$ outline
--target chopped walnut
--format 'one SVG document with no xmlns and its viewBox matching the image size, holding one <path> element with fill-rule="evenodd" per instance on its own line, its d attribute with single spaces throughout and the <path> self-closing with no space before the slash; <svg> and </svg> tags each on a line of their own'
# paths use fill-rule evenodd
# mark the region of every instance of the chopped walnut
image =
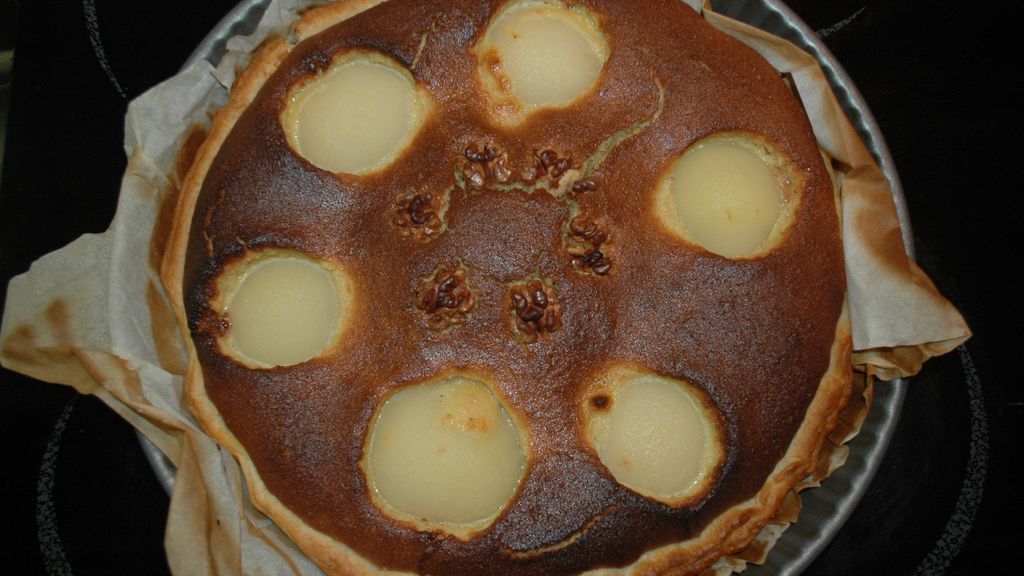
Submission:
<svg viewBox="0 0 1024 576">
<path fill-rule="evenodd" d="M 572 166 L 571 164 L 571 160 L 567 158 L 558 158 L 549 170 L 549 176 L 557 182 Z"/>
<path fill-rule="evenodd" d="M 528 344 L 537 341 L 540 336 L 556 331 L 561 328 L 561 316 L 562 308 L 554 288 L 548 283 L 540 279 L 534 279 L 511 286 L 509 293 L 509 324 L 515 334 Z"/>
<path fill-rule="evenodd" d="M 558 158 L 557 152 L 547 149 L 542 151 L 537 155 L 537 159 L 543 169 L 546 172 L 554 165 Z"/>
<path fill-rule="evenodd" d="M 481 189 L 488 183 L 495 181 L 502 184 L 510 182 L 513 173 L 508 167 L 508 157 L 507 153 L 500 151 L 490 144 L 481 147 L 475 144 L 471 144 L 465 148 L 463 154 L 466 161 L 463 163 L 462 170 L 466 180 L 470 187 L 474 189 Z"/>
<path fill-rule="evenodd" d="M 574 194 L 579 194 L 596 190 L 599 186 L 597 180 L 591 177 L 582 178 L 574 182 L 571 189 Z"/>
<path fill-rule="evenodd" d="M 572 255 L 572 263 L 577 268 L 601 276 L 607 275 L 613 263 L 602 248 L 609 240 L 609 234 L 604 226 L 590 217 L 583 214 L 580 214 L 571 219 L 568 226 L 570 239 L 576 244 L 568 250 Z"/>
<path fill-rule="evenodd" d="M 589 244 L 596 247 L 607 242 L 609 236 L 603 226 L 590 217 L 582 214 L 579 214 L 571 219 L 569 223 L 569 232 L 578 242 Z"/>
<path fill-rule="evenodd" d="M 540 177 L 542 173 L 538 166 L 534 165 L 529 165 L 523 168 L 521 175 L 522 180 L 528 183 L 533 183 Z"/>
<path fill-rule="evenodd" d="M 554 150 L 546 149 L 536 153 L 534 164 L 525 168 L 522 172 L 524 180 L 532 183 L 546 178 L 548 186 L 547 191 L 554 196 L 559 198 L 567 195 L 570 191 L 574 194 L 596 190 L 598 186 L 597 181 L 590 177 L 583 177 L 582 167 L 574 163 L 571 157 L 561 157 Z"/>
<path fill-rule="evenodd" d="M 569 157 L 560 157 L 554 150 L 546 149 L 536 154 L 535 164 L 532 168 L 532 172 L 536 174 L 535 179 L 546 175 L 557 186 L 561 177 L 574 168 L 572 159 Z"/>
<path fill-rule="evenodd" d="M 418 241 L 428 240 L 443 232 L 444 223 L 441 215 L 444 205 L 444 194 L 433 194 L 429 192 L 421 192 L 409 191 L 396 197 L 395 203 L 396 205 L 394 221 L 403 237 L 410 237 Z"/>
<path fill-rule="evenodd" d="M 600 250 L 595 248 L 586 251 L 580 254 L 574 254 L 573 259 L 573 264 L 579 268 L 588 270 L 600 276 L 607 275 L 611 268 L 611 260 Z"/>
<path fill-rule="evenodd" d="M 418 308 L 426 313 L 428 323 L 432 329 L 442 331 L 467 322 L 476 303 L 476 298 L 468 281 L 469 271 L 462 264 L 456 263 L 446 266 L 439 267 L 432 276 L 422 280 L 415 294 L 415 303 Z"/>
</svg>

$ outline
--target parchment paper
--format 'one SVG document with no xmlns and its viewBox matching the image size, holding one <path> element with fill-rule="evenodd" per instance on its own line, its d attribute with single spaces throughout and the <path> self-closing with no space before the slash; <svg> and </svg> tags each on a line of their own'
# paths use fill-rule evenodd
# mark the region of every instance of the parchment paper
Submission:
<svg viewBox="0 0 1024 576">
<path fill-rule="evenodd" d="M 125 151 L 129 158 L 113 223 L 105 234 L 86 235 L 35 262 L 28 272 L 11 280 L 0 331 L 0 359 L 4 366 L 42 381 L 71 385 L 84 394 L 94 394 L 149 438 L 177 467 L 165 540 L 170 567 L 177 574 L 317 574 L 321 573 L 278 529 L 249 503 L 237 463 L 202 432 L 184 404 L 182 375 L 186 362 L 182 334 L 174 324 L 157 271 L 170 203 L 181 180 L 179 153 L 195 133 L 190 127 L 206 127 L 213 112 L 226 101 L 227 90 L 250 51 L 271 35 L 287 37 L 292 21 L 309 0 L 273 0 L 254 34 L 230 40 L 227 53 L 217 67 L 201 60 L 130 103 L 125 122 Z M 704 9 L 708 22 L 752 46 L 791 79 L 803 102 L 824 151 L 849 169 L 841 175 L 843 230 L 857 366 L 884 379 L 915 374 L 927 358 L 949 351 L 971 335 L 961 316 L 906 254 L 888 182 L 842 112 L 815 59 L 786 42 L 761 31 L 712 13 L 700 0 L 686 0 L 696 10 Z"/>
</svg>

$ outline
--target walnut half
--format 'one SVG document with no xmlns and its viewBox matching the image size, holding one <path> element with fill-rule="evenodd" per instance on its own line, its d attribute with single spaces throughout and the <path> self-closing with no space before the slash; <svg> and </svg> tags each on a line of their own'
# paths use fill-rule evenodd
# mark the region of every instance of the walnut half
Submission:
<svg viewBox="0 0 1024 576">
<path fill-rule="evenodd" d="M 508 294 L 508 323 L 514 334 L 526 343 L 536 342 L 541 336 L 557 331 L 561 328 L 562 306 L 558 299 L 556 290 L 550 283 L 538 277 L 511 285 Z"/>
<path fill-rule="evenodd" d="M 416 307 L 426 313 L 429 326 L 434 330 L 441 331 L 467 323 L 476 304 L 476 297 L 469 283 L 469 269 L 457 261 L 456 263 L 439 267 L 431 276 L 423 279 L 416 290 L 415 301 Z"/>
</svg>

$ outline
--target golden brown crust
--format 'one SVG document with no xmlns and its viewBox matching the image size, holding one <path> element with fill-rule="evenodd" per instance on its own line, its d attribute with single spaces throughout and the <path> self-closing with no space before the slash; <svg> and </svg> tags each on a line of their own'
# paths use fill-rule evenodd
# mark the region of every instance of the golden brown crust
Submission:
<svg viewBox="0 0 1024 576">
<path fill-rule="evenodd" d="M 675 0 L 637 5 L 603 0 L 586 1 L 613 43 L 603 88 L 558 114 L 542 112 L 519 128 L 496 129 L 471 89 L 451 79 L 473 68 L 462 54 L 498 2 L 415 3 L 393 0 L 361 18 L 356 15 L 377 2 L 370 0 L 311 10 L 296 27 L 300 46 L 275 41 L 262 48 L 217 116 L 186 180 L 162 274 L 181 324 L 191 329 L 187 390 L 192 409 L 208 433 L 241 462 L 254 502 L 329 574 L 362 574 L 380 566 L 401 571 L 542 574 L 613 565 L 628 573 L 699 574 L 723 555 L 741 552 L 776 515 L 796 485 L 816 471 L 820 452 L 850 394 L 850 333 L 845 313 L 842 259 L 832 186 L 799 105 L 769 66 L 740 44 L 709 29 L 691 10 Z M 373 506 L 358 466 L 368 419 L 382 397 L 397 387 L 425 379 L 453 366 L 495 373 L 517 419 L 531 423 L 531 463 L 516 499 L 491 528 L 469 542 L 414 530 L 389 520 Z M 589 450 L 572 450 L 580 436 L 574 427 L 576 390 L 609 360 L 638 364 L 703 386 L 727 422 L 727 462 L 709 496 L 693 507 L 671 507 L 650 501 L 617 484 Z M 200 327 L 216 271 L 252 246 L 283 246 L 349 264 L 363 293 L 378 297 L 350 320 L 361 341 L 347 341 L 331 359 L 252 374 L 224 357 Z M 274 130 L 288 87 L 357 39 L 372 35 L 434 92 L 436 108 L 400 164 L 363 179 L 321 173 L 293 155 Z M 652 193 L 670 160 L 705 134 L 746 130 L 768 139 L 807 175 L 799 206 L 778 247 L 755 259 L 731 261 L 692 248 L 653 222 Z M 470 271 L 478 304 L 467 321 L 448 331 L 434 331 L 410 294 L 454 256 Z M 563 306 L 557 323 L 524 339 L 509 320 L 508 288 L 538 275 L 551 281 Z M 402 194 L 413 180 L 420 189 L 448 192 L 444 233 L 418 242 L 403 236 L 392 224 Z M 498 186 L 502 167 L 550 169 L 559 156 L 580 179 L 599 183 L 570 194 L 571 182 L 550 194 Z M 374 270 L 358 269 L 371 245 L 379 250 Z M 298 194 L 315 195 L 326 213 L 316 215 Z M 663 24 L 659 38 L 646 38 L 651 20 Z M 312 380 L 332 383 L 321 391 L 303 384 Z M 603 142 L 622 144 L 601 155 Z M 312 232 L 331 228 L 328 240 Z"/>
<path fill-rule="evenodd" d="M 313 36 L 329 27 L 382 3 L 388 0 L 344 0 L 317 6 L 306 11 L 295 24 L 294 31 L 299 41 Z"/>
</svg>

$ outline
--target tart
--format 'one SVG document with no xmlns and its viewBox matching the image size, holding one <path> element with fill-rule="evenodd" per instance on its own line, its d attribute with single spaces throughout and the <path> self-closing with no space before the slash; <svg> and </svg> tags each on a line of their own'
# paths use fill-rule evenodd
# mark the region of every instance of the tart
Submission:
<svg viewBox="0 0 1024 576">
<path fill-rule="evenodd" d="M 751 545 L 799 484 L 813 474 L 851 392 L 851 350 L 836 188 L 800 103 L 777 72 L 750 48 L 716 30 L 680 1 L 550 0 L 428 1 L 340 2 L 306 12 L 289 37 L 264 43 L 217 115 L 182 188 L 163 276 L 189 338 L 188 399 L 199 422 L 241 463 L 253 501 L 327 573 L 570 574 L 592 572 L 699 574 Z"/>
</svg>

